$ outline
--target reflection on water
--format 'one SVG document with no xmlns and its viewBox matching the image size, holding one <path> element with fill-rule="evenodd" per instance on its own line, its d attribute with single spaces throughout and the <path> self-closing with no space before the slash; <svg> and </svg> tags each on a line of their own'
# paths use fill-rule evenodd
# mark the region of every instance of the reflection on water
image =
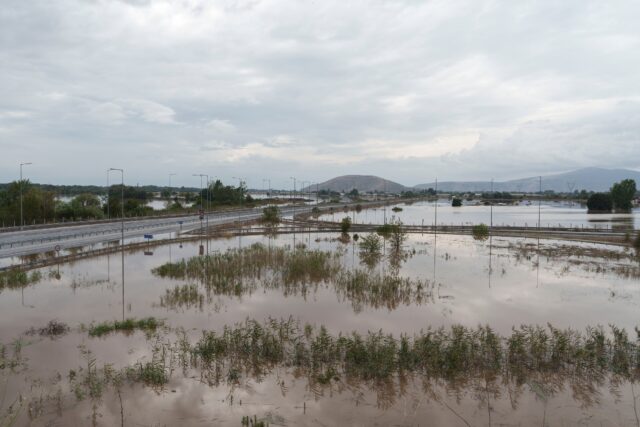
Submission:
<svg viewBox="0 0 640 427">
<path fill-rule="evenodd" d="M 199 256 L 200 242 L 155 247 L 152 257 L 136 251 L 83 260 L 30 273 L 18 282 L 0 286 L 0 392 L 9 396 L 0 408 L 0 424 L 7 408 L 22 393 L 30 389 L 21 417 L 34 414 L 34 424 L 45 424 L 47 420 L 59 420 L 58 424 L 85 424 L 95 416 L 98 425 L 119 424 L 123 413 L 127 424 L 178 423 L 201 418 L 215 424 L 237 425 L 243 416 L 282 418 L 291 425 L 312 423 L 316 418 L 327 425 L 360 423 L 388 424 L 400 420 L 411 426 L 433 420 L 438 424 L 487 425 L 490 416 L 493 422 L 551 425 L 588 418 L 597 425 L 634 422 L 631 376 L 621 373 L 608 360 L 618 348 L 637 351 L 627 344 L 607 348 L 606 365 L 588 361 L 577 366 L 573 353 L 595 354 L 596 344 L 585 347 L 587 334 L 565 335 L 567 328 L 584 331 L 588 325 L 615 325 L 630 331 L 637 325 L 639 263 L 634 253 L 615 247 L 534 239 L 492 237 L 482 242 L 468 236 L 409 235 L 395 252 L 390 238 L 382 241 L 381 257 L 369 264 L 362 256 L 359 242 L 336 235 L 244 236 L 242 238 L 209 241 L 209 255 Z M 297 342 L 300 360 L 269 346 L 249 353 L 257 358 L 222 352 L 209 367 L 193 350 L 209 330 L 224 337 L 224 326 L 256 318 L 262 328 L 270 328 L 269 318 L 291 318 L 300 329 L 287 340 L 293 351 Z M 556 359 L 544 359 L 543 367 L 560 363 L 553 369 L 541 369 L 533 359 L 511 364 L 513 354 L 501 350 L 499 368 L 486 369 L 490 358 L 479 338 L 488 334 L 477 325 L 489 325 L 500 340 L 514 338 L 513 326 L 554 324 L 563 333 L 555 336 L 552 329 L 540 341 L 572 344 L 570 353 L 557 354 Z M 105 339 L 89 339 L 78 326 L 126 317 L 159 317 L 174 329 L 168 334 L 147 338 L 140 332 L 129 336 L 115 334 Z M 430 330 L 443 347 L 432 354 L 446 355 L 446 363 L 455 363 L 455 353 L 449 351 L 456 340 L 451 325 L 464 325 L 460 351 L 464 375 L 447 376 L 443 359 L 416 356 L 416 338 Z M 20 334 L 35 327 L 37 331 L 53 319 L 71 326 L 73 331 L 54 340 Z M 88 388 L 79 402 L 72 387 L 111 375 L 95 406 Z M 170 381 L 158 389 L 159 394 L 140 386 L 134 378 L 154 378 L 160 366 Z M 393 376 L 382 378 L 389 333 L 394 335 Z M 312 343 L 321 341 L 320 324 L 325 326 L 328 353 Z M 236 337 L 247 337 L 247 329 L 230 328 Z M 350 362 L 365 357 L 359 369 L 343 358 L 350 353 Z M 403 333 L 410 343 L 407 353 L 401 353 Z M 304 326 L 310 324 L 313 341 L 308 341 Z M 69 380 L 70 370 L 86 381 Z M 539 354 L 555 357 L 551 347 Z M 615 333 L 607 331 L 607 339 L 615 343 Z M 400 370 L 399 359 L 412 361 Z M 536 337 L 536 328 L 522 334 Z"/>
<path fill-rule="evenodd" d="M 205 331 L 193 338 L 181 329 L 149 335 L 113 336 L 105 339 L 82 339 L 82 331 L 55 340 L 41 339 L 33 345 L 63 351 L 64 359 L 54 359 L 50 363 L 68 374 L 45 381 L 31 380 L 31 389 L 24 395 L 29 409 L 17 414 L 21 420 L 44 423 L 56 420 L 72 425 L 87 417 L 102 419 L 108 425 L 141 422 L 184 423 L 214 416 L 217 422 L 236 426 L 241 416 L 278 417 L 280 424 L 311 422 L 319 416 L 325 425 L 343 425 L 345 420 L 361 422 L 375 415 L 384 424 L 401 419 L 408 425 L 418 424 L 426 418 L 472 425 L 500 425 L 518 423 L 542 425 L 583 421 L 586 416 L 598 425 L 608 425 L 612 413 L 620 425 L 632 425 L 635 415 L 635 385 L 638 379 L 638 343 L 622 329 L 587 328 L 584 332 L 529 326 L 516 327 L 509 336 L 500 336 L 488 327 L 428 329 L 413 336 L 394 337 L 382 331 L 333 335 L 321 327 L 274 319 L 264 322 L 248 321 L 224 328 L 221 332 Z M 14 349 L 1 366 L 26 369 L 34 352 L 18 352 Z M 133 345 L 138 351 L 118 353 L 114 364 L 105 364 L 106 346 L 121 348 Z M 70 347 L 65 337 L 83 341 L 77 348 Z M 175 392 L 183 397 L 175 401 Z"/>
</svg>

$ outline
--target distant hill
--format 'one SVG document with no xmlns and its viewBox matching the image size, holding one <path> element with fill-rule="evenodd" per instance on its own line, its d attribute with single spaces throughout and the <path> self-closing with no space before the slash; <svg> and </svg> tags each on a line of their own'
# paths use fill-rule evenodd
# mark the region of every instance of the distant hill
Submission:
<svg viewBox="0 0 640 427">
<path fill-rule="evenodd" d="M 557 192 L 567 192 L 576 190 L 599 191 L 607 191 L 614 183 L 627 178 L 634 179 L 640 187 L 640 172 L 634 170 L 624 169 L 585 168 L 574 171 L 546 176 L 542 177 L 542 191 L 551 190 Z M 494 191 L 526 192 L 530 193 L 539 192 L 539 176 L 500 182 L 494 182 Z M 438 191 L 463 192 L 470 192 L 491 191 L 491 181 L 445 181 L 438 183 Z M 435 183 L 418 184 L 414 187 L 420 189 L 435 188 Z"/>
<path fill-rule="evenodd" d="M 408 188 L 398 183 L 375 176 L 369 175 L 344 175 L 329 180 L 317 185 L 318 190 L 324 190 L 342 192 L 348 192 L 356 188 L 360 193 L 370 192 L 382 192 L 386 191 L 392 193 L 398 193 L 402 191 L 408 190 Z M 316 190 L 316 184 L 309 187 L 305 187 L 302 191 L 306 191 L 310 189 L 312 191 Z"/>
</svg>

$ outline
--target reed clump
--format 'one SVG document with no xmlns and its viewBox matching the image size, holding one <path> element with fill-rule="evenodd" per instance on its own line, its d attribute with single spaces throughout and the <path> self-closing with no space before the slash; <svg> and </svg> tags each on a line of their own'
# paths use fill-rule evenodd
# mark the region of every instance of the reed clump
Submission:
<svg viewBox="0 0 640 427">
<path fill-rule="evenodd" d="M 197 285 L 195 284 L 186 284 L 184 285 L 178 285 L 171 289 L 167 289 L 164 296 L 160 296 L 160 306 L 171 309 L 184 308 L 188 309 L 193 308 L 203 309 L 205 300 L 205 296 L 201 294 Z"/>
<path fill-rule="evenodd" d="M 165 264 L 151 271 L 158 276 L 200 281 L 207 290 L 207 299 L 210 291 L 217 295 L 240 296 L 254 292 L 257 288 L 270 289 L 281 289 L 285 295 L 306 294 L 311 285 L 325 284 L 329 287 L 333 287 L 339 298 L 350 301 L 357 312 L 365 306 L 393 309 L 400 305 L 421 304 L 433 301 L 433 286 L 429 281 L 402 277 L 396 274 L 383 275 L 361 269 L 347 270 L 340 262 L 341 253 L 307 249 L 303 246 L 266 249 L 264 245 L 256 244 L 247 248 L 230 250 L 221 254 L 196 257 L 174 263 L 170 268 Z M 197 284 L 185 284 L 166 290 L 160 301 L 161 306 L 171 308 L 202 306 L 206 296 L 200 294 Z M 381 238 L 374 233 L 362 239 L 367 256 L 380 258 Z"/>
<path fill-rule="evenodd" d="M 147 317 L 149 318 L 137 319 L 129 318 L 122 321 L 118 321 L 104 322 L 90 325 L 88 329 L 89 336 L 98 337 L 117 331 L 122 331 L 127 333 L 131 333 L 136 330 L 149 331 L 153 331 L 162 326 L 163 322 L 152 317 Z"/>
<path fill-rule="evenodd" d="M 314 382 L 326 383 L 347 377 L 365 380 L 385 380 L 401 374 L 413 373 L 436 379 L 451 381 L 485 378 L 511 378 L 522 383 L 533 377 L 555 375 L 562 379 L 573 381 L 601 381 L 608 376 L 631 381 L 640 380 L 640 353 L 639 334 L 632 340 L 625 330 L 611 326 L 608 334 L 602 327 L 588 328 L 583 332 L 557 329 L 550 325 L 546 327 L 525 325 L 513 329 L 509 336 L 501 336 L 488 326 L 468 327 L 457 325 L 448 328 L 427 329 L 413 336 L 402 335 L 398 337 L 378 331 L 365 334 L 356 333 L 332 335 L 323 327 L 317 328 L 307 325 L 303 328 L 291 319 L 279 321 L 271 320 L 263 324 L 252 320 L 226 328 L 220 333 L 206 331 L 190 350 L 193 362 L 205 369 L 213 368 L 222 379 L 219 369 L 227 368 L 227 378 L 238 379 L 238 372 L 263 375 L 276 366 L 291 367 Z"/>
<path fill-rule="evenodd" d="M 315 283 L 330 280 L 340 269 L 339 256 L 329 251 L 313 250 L 302 248 L 277 247 L 271 248 L 259 243 L 256 243 L 248 247 L 239 249 L 230 249 L 223 253 L 194 257 L 174 263 L 164 264 L 152 270 L 154 275 L 175 279 L 188 279 L 202 281 L 209 291 L 213 291 L 218 294 L 235 294 L 240 295 L 255 288 L 261 278 L 288 285 L 309 282 Z"/>
<path fill-rule="evenodd" d="M 376 308 L 384 307 L 390 310 L 396 309 L 400 305 L 422 304 L 433 301 L 433 284 L 428 280 L 416 279 L 394 275 L 378 275 L 360 269 L 343 271 L 334 279 L 334 288 L 339 298 L 350 301 L 357 313 L 365 306 Z"/>
</svg>

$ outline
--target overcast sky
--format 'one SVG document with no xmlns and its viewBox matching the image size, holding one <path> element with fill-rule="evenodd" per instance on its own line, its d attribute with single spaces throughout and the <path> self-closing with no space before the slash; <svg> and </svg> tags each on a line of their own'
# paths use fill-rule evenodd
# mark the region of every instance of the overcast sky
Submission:
<svg viewBox="0 0 640 427">
<path fill-rule="evenodd" d="M 287 188 L 290 176 L 315 182 L 344 174 L 375 174 L 409 185 L 439 180 L 514 178 L 591 166 L 640 168 L 640 2 L 611 0 L 488 1 L 478 0 L 409 1 L 379 0 L 300 0 L 156 1 L 134 0 L 3 0 L 0 17 L 0 182 L 16 179 L 20 162 L 34 162 L 24 170 L 32 181 L 65 184 L 104 184 L 108 167 L 124 168 L 127 184 L 166 184 L 170 172 L 176 185 L 200 185 L 193 173 L 204 173 L 231 181 L 232 177 L 246 177 L 250 187 L 262 187 L 262 180 L 270 177 L 273 187 Z"/>
</svg>

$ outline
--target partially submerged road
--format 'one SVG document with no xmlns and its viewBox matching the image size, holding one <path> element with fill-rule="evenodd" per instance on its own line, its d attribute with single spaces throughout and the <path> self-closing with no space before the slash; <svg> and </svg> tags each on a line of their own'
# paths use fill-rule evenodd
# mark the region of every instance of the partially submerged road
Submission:
<svg viewBox="0 0 640 427">
<path fill-rule="evenodd" d="M 10 231 L 0 233 L 0 259 L 41 253 L 59 250 L 63 251 L 67 249 L 103 243 L 115 242 L 119 243 L 122 236 L 122 224 L 119 220 L 107 222 L 95 222 L 86 224 L 58 225 L 47 228 L 41 228 Z M 248 221 L 257 219 L 262 216 L 262 207 L 208 213 L 202 222 L 197 215 L 187 215 L 179 217 L 167 218 L 128 219 L 124 221 L 124 244 L 143 241 L 146 235 L 153 235 L 153 239 L 162 239 L 197 229 L 208 222 L 209 226 L 225 224 L 231 224 L 237 221 Z M 313 206 L 280 207 L 281 215 L 286 216 L 310 211 Z"/>
</svg>

